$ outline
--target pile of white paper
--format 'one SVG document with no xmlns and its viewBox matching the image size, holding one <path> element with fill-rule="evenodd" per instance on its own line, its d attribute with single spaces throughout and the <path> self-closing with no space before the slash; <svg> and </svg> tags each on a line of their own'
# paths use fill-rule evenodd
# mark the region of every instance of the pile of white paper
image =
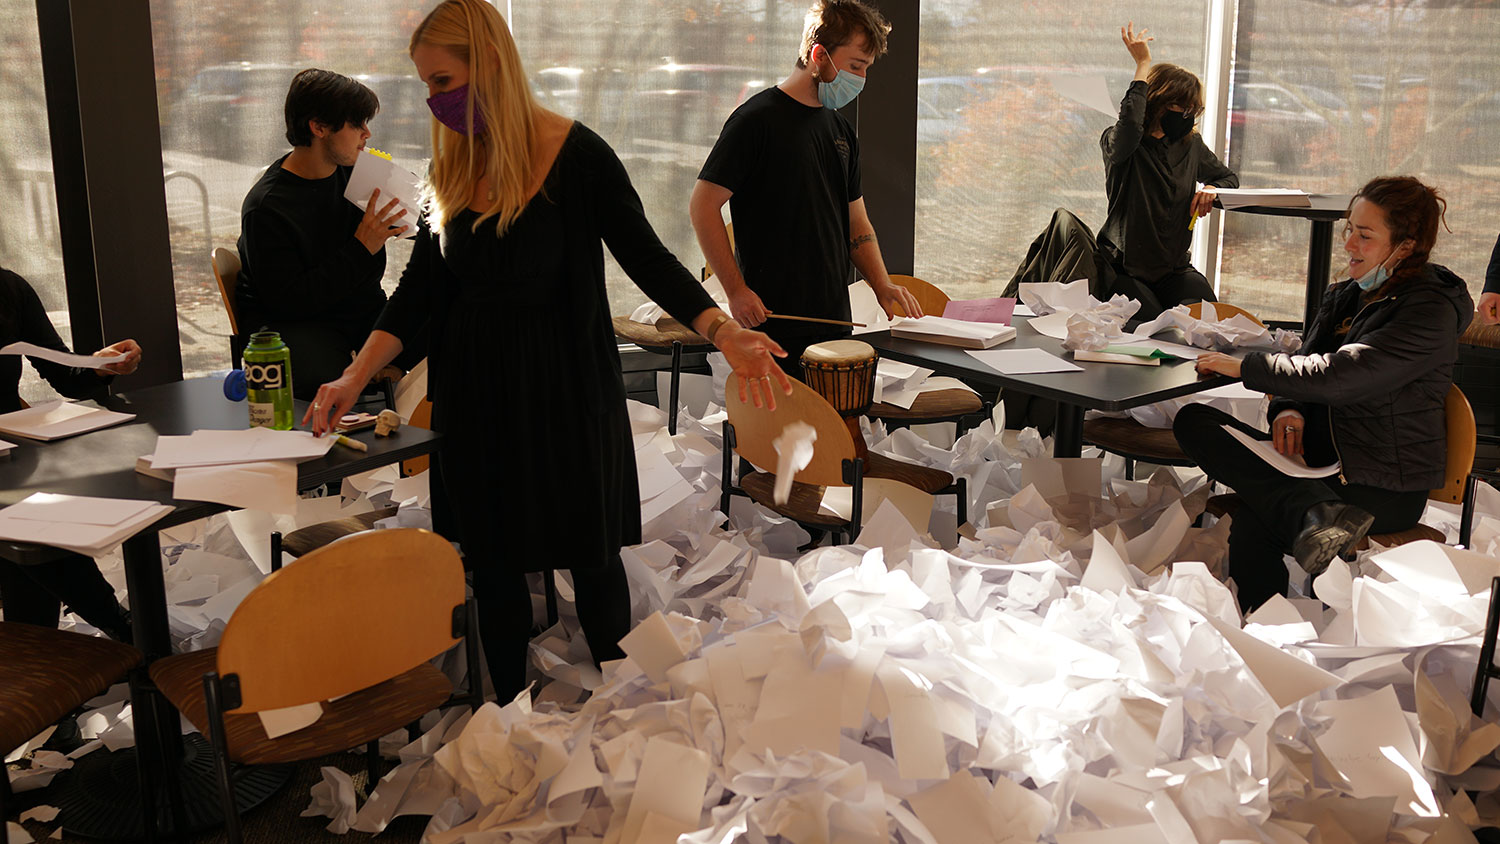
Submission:
<svg viewBox="0 0 1500 844">
<path fill-rule="evenodd" d="M 156 502 L 76 496 L 38 492 L 13 505 L 0 509 L 0 538 L 13 541 L 48 545 L 90 556 L 103 554 L 171 512 L 174 508 Z"/>
<path fill-rule="evenodd" d="M 57 400 L 36 405 L 32 407 L 0 415 L 0 433 L 43 441 L 51 441 L 106 428 L 133 420 L 136 414 L 118 412 L 82 404 Z"/>
<path fill-rule="evenodd" d="M 1196 348 L 1223 351 L 1238 349 L 1253 349 L 1286 352 L 1295 352 L 1300 345 L 1300 338 L 1294 333 L 1279 329 L 1274 332 L 1238 313 L 1221 319 L 1213 304 L 1205 301 L 1202 305 L 1202 318 L 1195 318 L 1190 315 L 1187 306 L 1181 305 L 1165 311 L 1153 320 L 1143 323 L 1126 339 L 1131 342 L 1143 341 L 1155 334 L 1169 328 L 1179 328 L 1189 345 Z"/>
<path fill-rule="evenodd" d="M 297 506 L 297 462 L 326 455 L 335 442 L 333 437 L 318 438 L 305 431 L 279 431 L 261 427 L 227 431 L 201 430 L 186 436 L 161 436 L 150 460 L 152 468 L 173 470 L 174 498 L 207 501 L 283 514 L 295 513 Z"/>
</svg>

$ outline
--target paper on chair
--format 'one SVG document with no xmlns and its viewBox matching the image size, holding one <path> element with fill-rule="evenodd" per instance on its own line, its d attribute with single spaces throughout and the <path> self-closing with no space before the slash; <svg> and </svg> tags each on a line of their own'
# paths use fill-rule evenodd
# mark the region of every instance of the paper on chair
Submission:
<svg viewBox="0 0 1500 844">
<path fill-rule="evenodd" d="M 0 432 L 36 440 L 50 441 L 93 431 L 130 421 L 135 418 L 135 414 L 122 413 L 85 405 L 58 401 L 53 401 L 17 411 L 0 415 Z"/>
<path fill-rule="evenodd" d="M 22 355 L 45 360 L 71 367 L 87 369 L 98 369 L 110 364 L 119 363 L 128 357 L 127 352 L 106 356 L 83 355 L 59 351 L 24 342 L 15 342 L 0 348 L 0 355 Z"/>
<path fill-rule="evenodd" d="M 1299 455 L 1295 458 L 1290 458 L 1276 450 L 1272 441 L 1257 439 L 1230 425 L 1223 425 L 1224 430 L 1272 468 L 1289 477 L 1312 479 L 1332 476 L 1340 471 L 1341 465 L 1338 461 L 1326 467 L 1308 467 Z"/>
<path fill-rule="evenodd" d="M 315 701 L 304 705 L 261 711 L 257 713 L 268 739 L 274 739 L 308 727 L 317 721 L 324 712 L 321 703 Z"/>
<path fill-rule="evenodd" d="M 275 460 L 301 460 L 325 456 L 334 443 L 334 437 L 315 437 L 308 431 L 278 431 L 262 427 L 234 430 L 199 430 L 188 436 L 160 436 L 152 461 L 153 467 L 158 469 L 218 465 Z"/>
<path fill-rule="evenodd" d="M 1100 74 L 1083 74 L 1056 72 L 1050 72 L 1045 75 L 1056 92 L 1062 96 L 1072 100 L 1110 117 L 1117 117 L 1118 107 L 1110 96 L 1105 78 Z"/>
<path fill-rule="evenodd" d="M 298 472 L 296 463 L 287 459 L 216 466 L 187 466 L 174 470 L 173 498 L 214 502 L 244 509 L 262 510 L 270 513 L 292 515 L 297 512 L 298 504 L 297 482 Z"/>
<path fill-rule="evenodd" d="M 358 156 L 345 191 L 344 196 L 363 211 L 367 206 L 374 190 L 379 189 L 381 195 L 377 203 L 381 208 L 393 198 L 399 201 L 398 208 L 407 211 L 397 222 L 397 226 L 407 226 L 402 238 L 415 238 L 420 211 L 420 179 L 414 174 L 397 165 L 391 160 L 366 149 Z"/>
<path fill-rule="evenodd" d="M 998 372 L 1011 375 L 1082 371 L 1084 368 L 1041 349 L 973 350 L 965 350 L 982 364 Z"/>
</svg>

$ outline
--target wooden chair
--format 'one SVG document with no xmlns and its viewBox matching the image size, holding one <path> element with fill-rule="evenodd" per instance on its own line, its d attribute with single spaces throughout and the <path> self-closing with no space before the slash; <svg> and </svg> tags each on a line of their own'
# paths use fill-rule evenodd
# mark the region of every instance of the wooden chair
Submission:
<svg viewBox="0 0 1500 844">
<path fill-rule="evenodd" d="M 132 646 L 108 639 L 14 622 L 0 622 L 0 757 L 4 756 L 124 678 L 144 660 L 141 652 Z M 14 810 L 8 777 L 0 773 L 0 830 Z M 145 771 L 141 771 L 142 807 L 152 806 L 153 793 Z M 155 838 L 155 811 L 142 811 L 148 838 Z"/>
<path fill-rule="evenodd" d="M 1465 395 L 1457 385 L 1452 385 L 1445 399 L 1445 412 L 1447 445 L 1444 485 L 1429 492 L 1429 500 L 1461 504 L 1471 517 L 1475 487 L 1472 471 L 1476 446 L 1474 414 Z M 1355 551 L 1367 549 L 1372 541 L 1387 548 L 1427 538 L 1440 543 L 1445 541 L 1444 533 L 1428 525 L 1418 524 L 1407 530 L 1384 534 L 1369 534 L 1356 546 Z M 1212 496 L 1208 501 L 1205 510 L 1215 516 L 1233 515 L 1243 501 L 1237 493 Z M 1467 529 L 1461 524 L 1460 544 L 1467 544 Z"/>
<path fill-rule="evenodd" d="M 741 401 L 733 384 L 726 391 L 728 418 L 724 425 L 723 471 L 721 477 L 721 510 L 728 515 L 731 495 L 740 494 L 807 527 L 847 535 L 851 541 L 859 533 L 866 479 L 895 481 L 930 495 L 952 492 L 957 495 L 960 525 L 967 520 L 966 482 L 942 471 L 899 461 L 872 452 L 861 459 L 844 419 L 821 395 L 794 379 L 792 396 L 777 394 L 777 408 L 773 412 Z M 811 425 L 818 432 L 813 458 L 807 467 L 797 473 L 787 504 L 775 504 L 773 492 L 776 477 L 770 472 L 751 471 L 733 482 L 733 453 L 758 466 L 776 467 L 778 458 L 772 442 L 790 424 L 800 421 Z M 827 487 L 853 487 L 851 517 L 846 520 L 819 510 Z M 926 524 L 914 525 L 922 533 Z"/>
<path fill-rule="evenodd" d="M 956 388 L 920 393 L 909 409 L 885 402 L 875 402 L 868 413 L 871 418 L 880 419 L 893 428 L 950 421 L 958 423 L 960 436 L 966 428 L 965 419 L 978 414 L 987 418 L 991 404 L 983 400 L 973 391 Z M 890 275 L 892 282 L 905 288 L 913 294 L 924 313 L 941 316 L 950 298 L 941 289 L 921 279 L 905 275 Z M 898 302 L 896 308 L 898 315 L 908 316 Z"/>
<path fill-rule="evenodd" d="M 451 544 L 432 532 L 403 528 L 345 537 L 270 575 L 246 597 L 229 620 L 218 648 L 163 658 L 150 666 L 150 676 L 161 691 L 194 725 L 210 734 L 228 840 L 241 841 L 229 763 L 256 765 L 301 761 L 365 744 L 371 784 L 378 780 L 378 738 L 419 719 L 424 713 L 451 702 L 464 702 L 476 709 L 482 700 L 473 602 L 466 602 L 463 567 Z M 256 713 L 319 702 L 324 713 L 313 725 L 274 739 L 268 738 Z M 448 678 L 429 662 L 461 641 L 465 639 L 469 690 L 455 699 Z"/>
<path fill-rule="evenodd" d="M 1125 477 L 1133 481 L 1136 461 L 1169 466 L 1191 466 L 1195 463 L 1183 452 L 1170 428 L 1154 428 L 1143 425 L 1133 418 L 1101 417 L 1084 421 L 1083 439 L 1107 452 L 1118 454 L 1125 459 Z M 1220 320 L 1241 314 L 1264 328 L 1264 323 L 1248 311 L 1228 303 L 1212 303 Z M 1197 302 L 1188 306 L 1189 313 L 1196 319 L 1202 319 L 1203 303 Z"/>
</svg>

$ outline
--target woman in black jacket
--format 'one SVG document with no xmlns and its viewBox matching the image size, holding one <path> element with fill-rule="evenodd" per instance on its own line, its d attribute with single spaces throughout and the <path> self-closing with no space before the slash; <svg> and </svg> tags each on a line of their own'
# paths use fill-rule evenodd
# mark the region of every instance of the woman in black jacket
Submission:
<svg viewBox="0 0 1500 844">
<path fill-rule="evenodd" d="M 1330 286 L 1297 355 L 1252 352 L 1241 359 L 1211 353 L 1198 359 L 1197 370 L 1241 377 L 1246 386 L 1272 395 L 1269 435 L 1204 405 L 1188 406 L 1177 417 L 1173 429 L 1184 450 L 1215 480 L 1234 488 L 1244 500 L 1230 528 L 1230 574 L 1238 584 L 1241 607 L 1249 611 L 1288 586 L 1288 573 L 1281 556 L 1289 551 L 1308 574 L 1319 574 L 1337 554 L 1348 555 L 1367 531 L 1392 532 L 1414 527 L 1424 510 L 1429 491 L 1443 485 L 1446 451 L 1445 400 L 1451 384 L 1458 339 L 1473 317 L 1475 307 L 1462 278 L 1428 259 L 1447 205 L 1437 191 L 1410 177 L 1373 179 L 1353 198 L 1344 237 L 1351 279 Z M 1342 465 L 1333 476 L 1314 480 L 1290 478 L 1267 465 L 1223 429 L 1228 424 L 1269 442 L 1283 455 L 1303 457 L 1308 466 Z"/>
<path fill-rule="evenodd" d="M 0 559 L 0 602 L 5 620 L 57 628 L 62 602 L 86 621 L 115 639 L 130 641 L 130 628 L 110 586 L 90 558 L 71 554 L 61 560 L 43 565 L 22 566 Z M 70 351 L 52 325 L 37 294 L 22 276 L 0 267 L 0 347 L 19 341 L 63 352 Z M 142 352 L 134 340 L 124 340 L 95 353 L 105 356 L 126 352 L 125 360 L 93 370 L 69 367 L 37 358 L 29 358 L 36 370 L 58 392 L 70 398 L 89 398 L 102 391 L 114 374 L 128 374 L 137 368 Z M 0 355 L 0 413 L 20 410 L 22 405 L 18 389 L 22 366 L 19 355 Z"/>
</svg>

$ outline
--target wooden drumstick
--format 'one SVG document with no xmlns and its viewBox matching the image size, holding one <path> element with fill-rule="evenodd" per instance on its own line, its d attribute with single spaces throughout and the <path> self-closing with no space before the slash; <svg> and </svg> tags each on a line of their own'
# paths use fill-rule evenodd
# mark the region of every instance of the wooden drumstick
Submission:
<svg viewBox="0 0 1500 844">
<path fill-rule="evenodd" d="M 863 323 L 822 318 L 817 318 L 802 316 L 796 316 L 773 313 L 768 313 L 766 318 L 836 325 L 855 327 L 868 327 Z"/>
</svg>

